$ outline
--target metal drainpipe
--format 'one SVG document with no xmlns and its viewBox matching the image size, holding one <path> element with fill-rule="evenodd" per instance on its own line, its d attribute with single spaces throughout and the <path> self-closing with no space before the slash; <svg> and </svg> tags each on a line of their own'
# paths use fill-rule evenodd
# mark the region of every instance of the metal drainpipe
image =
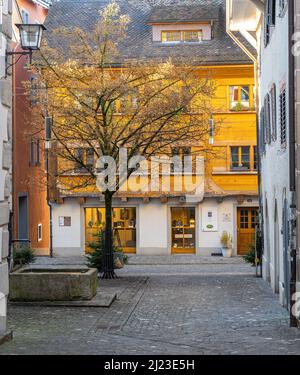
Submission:
<svg viewBox="0 0 300 375">
<path fill-rule="evenodd" d="M 293 48 L 293 42 L 295 15 L 295 7 L 294 0 L 288 1 L 288 17 L 289 29 L 288 33 L 289 53 L 289 103 L 291 103 L 289 106 L 289 155 L 290 189 L 292 196 L 292 201 L 291 210 L 292 214 L 291 227 L 291 238 L 290 245 L 291 243 L 290 254 L 291 259 L 290 296 L 290 327 L 298 327 L 299 323 L 297 317 L 293 315 L 294 297 L 296 292 L 297 264 L 297 248 L 298 244 L 297 235 L 297 218 L 296 214 L 297 210 L 296 185 L 296 156 L 295 133 L 296 129 L 295 124 L 295 59 L 292 52 Z"/>
<path fill-rule="evenodd" d="M 46 164 L 47 184 L 47 202 L 49 209 L 49 223 L 50 237 L 49 241 L 50 257 L 53 258 L 53 214 L 52 205 L 50 201 L 49 194 L 49 151 L 47 148 L 46 153 Z"/>
</svg>

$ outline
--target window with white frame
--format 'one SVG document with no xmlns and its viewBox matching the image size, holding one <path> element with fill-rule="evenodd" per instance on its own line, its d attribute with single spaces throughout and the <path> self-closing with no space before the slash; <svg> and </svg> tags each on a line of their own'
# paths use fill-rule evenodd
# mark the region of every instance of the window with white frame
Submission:
<svg viewBox="0 0 300 375">
<path fill-rule="evenodd" d="M 167 31 L 162 31 L 162 39 L 161 37 L 162 43 L 198 43 L 202 41 L 202 30 L 165 30 Z"/>
<path fill-rule="evenodd" d="M 42 234 L 43 236 L 42 229 L 42 224 L 38 224 L 38 240 L 39 242 L 42 241 Z"/>
</svg>

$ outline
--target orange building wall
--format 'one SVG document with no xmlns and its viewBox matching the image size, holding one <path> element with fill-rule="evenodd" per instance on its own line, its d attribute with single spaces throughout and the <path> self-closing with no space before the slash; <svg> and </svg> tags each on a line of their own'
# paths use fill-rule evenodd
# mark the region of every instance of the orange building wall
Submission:
<svg viewBox="0 0 300 375">
<path fill-rule="evenodd" d="M 27 62 L 27 57 L 23 56 L 20 60 L 14 67 L 13 75 L 14 79 L 13 99 L 14 101 L 13 124 L 13 200 L 14 225 L 13 234 L 16 241 L 18 238 L 18 198 L 19 194 L 27 193 L 28 197 L 28 218 L 29 238 L 32 248 L 36 250 L 37 255 L 49 255 L 49 209 L 47 203 L 45 186 L 42 186 L 41 179 L 45 177 L 43 144 L 41 144 L 40 157 L 40 166 L 30 166 L 30 142 L 31 138 L 30 133 L 30 102 L 28 97 L 26 97 L 23 82 L 30 80 L 31 73 L 23 67 Z M 17 3 L 21 11 L 23 9 L 29 13 L 29 22 L 36 23 L 44 23 L 48 10 L 28 0 L 18 0 Z M 42 224 L 42 240 L 38 242 L 38 224 Z"/>
</svg>

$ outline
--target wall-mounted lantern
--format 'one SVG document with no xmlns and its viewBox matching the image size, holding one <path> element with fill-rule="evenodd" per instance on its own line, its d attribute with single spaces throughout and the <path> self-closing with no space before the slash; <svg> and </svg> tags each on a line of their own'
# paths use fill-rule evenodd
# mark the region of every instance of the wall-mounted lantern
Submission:
<svg viewBox="0 0 300 375">
<path fill-rule="evenodd" d="M 10 51 L 6 51 L 6 76 L 8 72 L 8 69 L 16 64 L 19 60 L 19 59 L 11 64 L 8 63 L 8 56 L 15 56 L 15 55 L 19 56 L 28 55 L 31 63 L 32 59 L 32 55 L 33 51 L 41 49 L 40 48 L 43 32 L 45 30 L 46 30 L 45 26 L 41 24 L 16 24 L 16 26 L 19 30 L 21 47 L 22 47 L 23 51 L 19 52 Z"/>
</svg>

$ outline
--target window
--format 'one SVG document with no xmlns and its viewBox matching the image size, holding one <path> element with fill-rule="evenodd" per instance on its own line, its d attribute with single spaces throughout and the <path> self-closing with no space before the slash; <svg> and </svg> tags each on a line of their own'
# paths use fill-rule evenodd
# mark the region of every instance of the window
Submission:
<svg viewBox="0 0 300 375">
<path fill-rule="evenodd" d="M 283 16 L 286 9 L 287 1 L 288 0 L 279 0 L 279 16 L 281 17 Z"/>
<path fill-rule="evenodd" d="M 249 110 L 250 108 L 250 86 L 230 86 L 230 110 L 241 111 Z"/>
<path fill-rule="evenodd" d="M 76 170 L 80 170 L 84 168 L 84 149 L 82 148 L 79 148 L 75 149 L 75 168 Z"/>
<path fill-rule="evenodd" d="M 202 30 L 176 30 L 174 31 L 162 31 L 162 43 L 178 43 L 182 42 L 191 43 L 198 43 L 202 41 Z"/>
<path fill-rule="evenodd" d="M 29 13 L 24 9 L 22 9 L 21 12 L 22 20 L 24 24 L 29 24 Z"/>
<path fill-rule="evenodd" d="M 196 226 L 195 217 L 195 207 L 171 207 L 172 241 L 172 251 L 174 253 L 182 251 L 182 249 L 186 249 L 187 253 L 189 248 L 193 252 L 195 248 L 195 224 Z"/>
<path fill-rule="evenodd" d="M 38 92 L 37 79 L 35 77 L 31 77 L 30 80 L 30 102 L 31 106 L 36 105 L 38 102 Z"/>
<path fill-rule="evenodd" d="M 38 139 L 31 139 L 30 144 L 30 151 L 29 162 L 30 166 L 39 166 L 41 162 L 40 157 L 41 153 L 40 152 L 40 140 Z"/>
<path fill-rule="evenodd" d="M 171 171 L 172 173 L 177 172 L 183 172 L 183 171 L 192 173 L 193 169 L 193 165 L 191 151 L 191 147 L 177 147 L 172 149 L 172 153 L 173 163 L 171 163 Z"/>
<path fill-rule="evenodd" d="M 38 138 L 36 141 L 36 165 L 40 165 L 40 141 Z"/>
<path fill-rule="evenodd" d="M 0 30 L 1 32 L 2 19 L 3 5 L 1 0 L 0 2 Z M 1 41 L 0 44 L 1 46 Z"/>
<path fill-rule="evenodd" d="M 182 41 L 185 42 L 191 42 L 189 43 L 196 42 L 200 42 L 202 39 L 202 31 L 198 30 L 199 31 L 190 30 L 188 31 L 183 31 L 182 34 Z"/>
<path fill-rule="evenodd" d="M 275 83 L 272 87 L 270 94 L 271 100 L 271 137 L 272 141 L 276 141 L 277 137 L 277 118 L 276 113 L 277 109 L 276 102 L 276 86 Z"/>
<path fill-rule="evenodd" d="M 276 20 L 276 0 L 266 0 L 265 5 L 264 24 L 264 37 L 265 47 L 269 44 L 270 40 L 271 32 L 271 26 L 275 26 Z"/>
<path fill-rule="evenodd" d="M 248 171 L 251 169 L 250 166 L 250 146 L 232 146 L 231 149 L 231 170 L 238 171 Z"/>
<path fill-rule="evenodd" d="M 38 240 L 39 242 L 42 241 L 42 224 L 38 224 Z"/>
<path fill-rule="evenodd" d="M 270 96 L 268 93 L 265 97 L 264 102 L 264 121 L 265 133 L 264 131 L 265 138 L 265 142 L 266 144 L 270 144 L 271 142 L 271 110 L 270 105 L 271 107 L 271 101 Z"/>
<path fill-rule="evenodd" d="M 112 220 L 115 244 L 119 248 L 126 252 L 135 252 L 136 244 L 136 208 L 132 207 L 113 208 L 112 213 Z M 87 253 L 91 252 L 90 244 L 95 243 L 97 235 L 104 230 L 105 224 L 105 208 L 85 208 L 85 227 L 86 249 Z"/>
<path fill-rule="evenodd" d="M 138 109 L 139 102 L 138 101 L 138 93 L 136 92 L 134 93 L 129 94 L 131 95 L 125 95 L 119 99 L 119 107 L 117 112 L 120 113 L 133 112 Z"/>
<path fill-rule="evenodd" d="M 162 42 L 165 43 L 169 43 L 180 42 L 181 40 L 181 32 L 179 31 L 163 31 L 162 34 Z"/>
<path fill-rule="evenodd" d="M 93 168 L 94 166 L 94 149 L 92 148 L 90 148 L 86 150 L 86 164 L 88 168 Z"/>
<path fill-rule="evenodd" d="M 75 160 L 75 171 L 78 172 L 82 172 L 87 171 L 93 168 L 95 164 L 95 153 L 93 148 L 86 148 L 88 149 L 81 148 L 77 148 L 78 149 L 75 149 L 74 157 L 78 160 Z"/>
<path fill-rule="evenodd" d="M 286 93 L 286 88 L 284 88 L 281 93 L 280 96 L 280 135 L 281 145 L 284 149 L 286 147 L 287 139 L 287 131 L 286 127 L 287 123 L 287 112 Z"/>
<path fill-rule="evenodd" d="M 253 169 L 256 170 L 258 169 L 258 157 L 257 150 L 257 146 L 254 146 L 253 149 L 253 156 L 254 160 L 253 165 Z"/>
<path fill-rule="evenodd" d="M 30 145 L 30 166 L 34 166 L 35 162 L 35 141 L 33 140 L 31 140 Z"/>
<path fill-rule="evenodd" d="M 264 108 L 263 106 L 260 112 L 260 124 L 259 131 L 260 129 L 259 138 L 260 152 L 263 153 L 265 152 L 265 126 L 264 121 L 265 123 L 264 112 Z"/>
</svg>

